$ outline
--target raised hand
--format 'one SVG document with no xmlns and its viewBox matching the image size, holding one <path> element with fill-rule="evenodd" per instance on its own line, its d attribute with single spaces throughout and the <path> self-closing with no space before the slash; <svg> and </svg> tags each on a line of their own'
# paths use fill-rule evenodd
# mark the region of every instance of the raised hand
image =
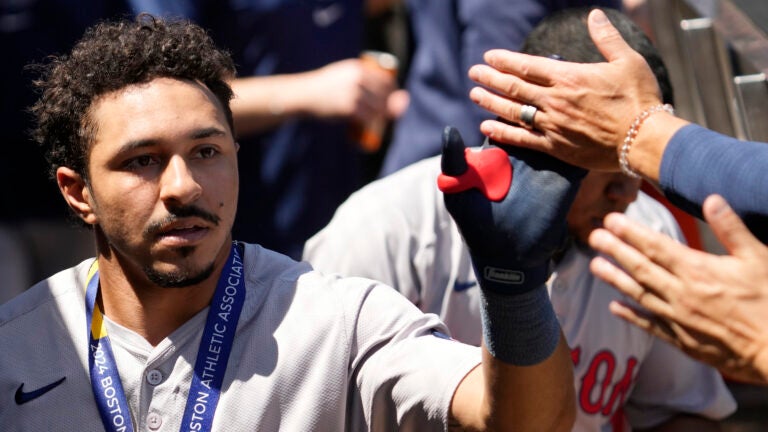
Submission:
<svg viewBox="0 0 768 432">
<path fill-rule="evenodd" d="M 447 127 L 443 134 L 442 174 L 438 179 L 438 186 L 444 193 L 445 203 L 469 248 L 481 288 L 504 293 L 523 293 L 545 283 L 549 275 L 550 258 L 563 244 L 567 234 L 566 215 L 586 171 L 539 152 L 506 146 L 502 148 L 488 142 L 479 149 L 466 149 L 457 129 Z"/>
<path fill-rule="evenodd" d="M 768 330 L 764 314 L 768 306 L 768 248 L 753 236 L 721 196 L 712 195 L 704 203 L 704 216 L 729 254 L 720 256 L 694 250 L 667 237 L 630 221 L 622 215 L 612 214 L 606 217 L 605 229 L 595 230 L 590 237 L 590 246 L 613 258 L 617 264 L 600 257 L 594 259 L 591 266 L 593 273 L 636 301 L 642 308 L 632 304 L 615 302 L 611 306 L 611 311 L 618 316 L 675 345 L 693 357 L 712 365 L 733 378 L 768 384 Z"/>
<path fill-rule="evenodd" d="M 311 95 L 313 103 L 309 105 L 309 112 L 313 115 L 320 118 L 347 118 L 363 122 L 367 122 L 380 116 L 391 117 L 390 106 L 390 97 L 397 91 L 397 83 L 395 79 L 390 73 L 366 65 L 364 61 L 355 58 L 338 61 L 308 73 L 311 78 L 311 84 L 306 87 L 307 98 Z"/>
<path fill-rule="evenodd" d="M 566 62 L 499 49 L 489 50 L 484 56 L 485 64 L 475 65 L 469 71 L 469 78 L 481 85 L 471 90 L 470 97 L 475 103 L 506 121 L 488 120 L 481 124 L 481 132 L 499 142 L 535 149 L 555 156 L 570 163 L 590 169 L 619 171 L 618 146 L 622 143 L 633 120 L 639 113 L 662 102 L 659 86 L 652 71 L 642 56 L 628 45 L 601 10 L 592 10 L 588 23 L 591 37 L 607 62 L 588 64 Z M 662 144 L 666 143 L 671 133 L 687 122 L 666 114 L 654 116 L 654 122 L 664 118 L 673 127 L 657 140 Z M 535 118 L 527 128 L 521 120 L 522 108 L 527 105 L 537 108 Z M 648 127 L 643 132 L 647 134 L 655 129 Z M 632 167 L 639 168 L 636 160 Z M 653 178 L 653 173 L 644 173 Z"/>
</svg>

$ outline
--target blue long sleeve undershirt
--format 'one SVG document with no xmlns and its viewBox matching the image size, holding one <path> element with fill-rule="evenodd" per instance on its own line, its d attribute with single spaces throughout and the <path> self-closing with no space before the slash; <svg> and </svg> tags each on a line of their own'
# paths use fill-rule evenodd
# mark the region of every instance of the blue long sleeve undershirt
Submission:
<svg viewBox="0 0 768 432">
<path fill-rule="evenodd" d="M 697 125 L 688 125 L 677 132 L 667 145 L 661 162 L 659 183 L 666 197 L 679 208 L 700 218 L 702 217 L 701 206 L 706 197 L 715 193 L 720 194 L 742 218 L 752 232 L 764 243 L 768 240 L 768 143 L 752 142 L 743 141 L 714 132 Z"/>
</svg>

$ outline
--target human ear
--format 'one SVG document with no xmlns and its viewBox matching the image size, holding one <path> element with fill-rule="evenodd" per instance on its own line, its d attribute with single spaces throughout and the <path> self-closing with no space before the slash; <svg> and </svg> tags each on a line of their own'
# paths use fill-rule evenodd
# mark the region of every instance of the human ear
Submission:
<svg viewBox="0 0 768 432">
<path fill-rule="evenodd" d="M 65 200 L 71 209 L 87 224 L 92 225 L 97 222 L 97 218 L 93 210 L 92 199 L 89 189 L 83 177 L 72 169 L 67 167 L 59 167 L 56 172 L 56 179 L 60 190 Z"/>
</svg>

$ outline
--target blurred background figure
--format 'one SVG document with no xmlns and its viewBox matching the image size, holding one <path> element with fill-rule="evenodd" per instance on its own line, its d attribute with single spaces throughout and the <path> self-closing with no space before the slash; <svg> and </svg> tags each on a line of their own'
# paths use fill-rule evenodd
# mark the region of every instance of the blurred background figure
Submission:
<svg viewBox="0 0 768 432">
<path fill-rule="evenodd" d="M 34 75 L 25 68 L 31 63 L 41 62 L 48 54 L 66 52 L 88 26 L 103 18 L 121 15 L 129 11 L 121 1 L 30 0 L 0 1 L 0 49 L 3 65 L 0 69 L 0 139 L 5 149 L 0 159 L 0 180 L 5 186 L 0 211 L 0 272 L 3 276 L 0 288 L 0 303 L 9 299 L 57 269 L 69 267 L 94 253 L 90 232 L 71 219 L 54 181 L 46 178 L 47 165 L 42 152 L 28 135 L 31 120 L 25 111 L 36 98 L 31 86 Z"/>
</svg>

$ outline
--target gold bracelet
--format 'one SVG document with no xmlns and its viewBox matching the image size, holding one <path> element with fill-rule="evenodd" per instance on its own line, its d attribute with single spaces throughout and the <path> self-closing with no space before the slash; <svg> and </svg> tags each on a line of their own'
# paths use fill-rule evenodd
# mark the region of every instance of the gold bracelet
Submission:
<svg viewBox="0 0 768 432">
<path fill-rule="evenodd" d="M 665 111 L 673 115 L 674 115 L 674 109 L 672 105 L 668 104 L 660 104 L 651 107 L 643 111 L 636 117 L 632 123 L 620 148 L 619 157 L 620 168 L 622 173 L 632 178 L 640 178 L 640 175 L 631 168 L 628 161 L 628 154 L 632 144 L 638 133 L 641 126 L 645 120 L 653 114 L 661 111 Z"/>
</svg>

